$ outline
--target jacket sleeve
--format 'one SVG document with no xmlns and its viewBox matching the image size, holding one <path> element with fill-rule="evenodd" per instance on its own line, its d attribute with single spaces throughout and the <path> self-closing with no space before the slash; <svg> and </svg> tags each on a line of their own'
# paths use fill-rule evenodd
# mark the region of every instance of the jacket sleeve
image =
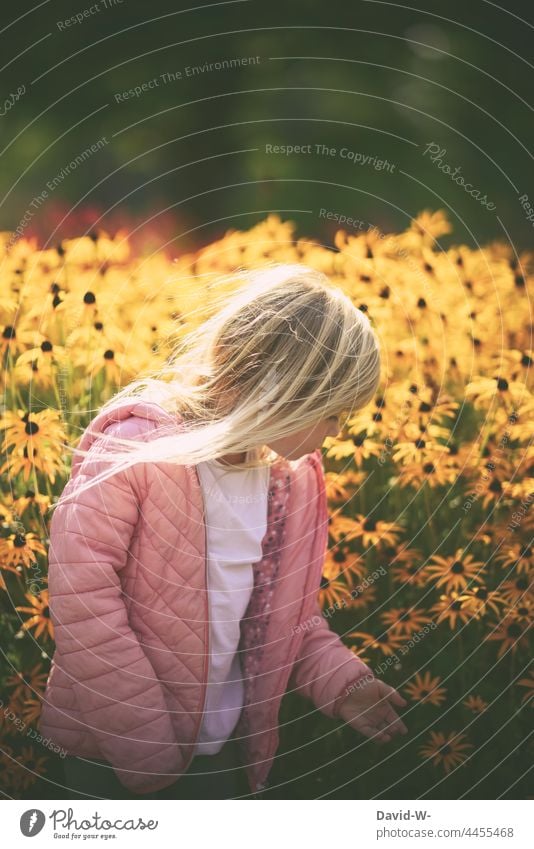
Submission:
<svg viewBox="0 0 534 849">
<path fill-rule="evenodd" d="M 110 762 L 122 784 L 133 792 L 149 792 L 170 785 L 176 778 L 161 773 L 174 772 L 178 752 L 163 689 L 129 622 L 119 575 L 127 560 L 130 544 L 139 515 L 141 484 L 146 467 L 137 463 L 125 472 L 120 472 L 56 508 L 50 526 L 49 574 L 50 610 L 63 671 L 71 678 L 79 710 L 85 727 L 97 741 L 103 759 Z M 101 466 L 90 457 L 84 459 L 79 472 L 80 479 L 86 479 L 89 466 L 99 470 Z M 108 427 L 108 431 L 121 436 L 130 435 L 120 422 Z"/>
<path fill-rule="evenodd" d="M 349 695 L 351 686 L 366 676 L 373 676 L 372 670 L 349 649 L 335 632 L 331 631 L 328 622 L 323 615 L 316 595 L 312 613 L 305 623 L 304 635 L 287 685 L 301 695 L 311 700 L 317 709 L 330 718 L 338 718 L 341 702 Z M 324 470 L 322 465 L 321 452 L 319 448 L 315 453 L 315 484 L 318 488 L 319 504 L 319 513 L 326 522 L 328 515 L 326 492 L 324 486 Z"/>
<path fill-rule="evenodd" d="M 308 626 L 304 633 L 299 652 L 293 666 L 289 682 L 289 688 L 312 701 L 316 708 L 325 715 L 331 718 L 338 718 L 340 704 L 351 692 L 350 687 L 366 676 L 373 676 L 372 670 L 347 647 L 336 633 L 331 630 L 321 611 L 318 601 L 316 601 L 313 614 L 307 622 Z"/>
</svg>

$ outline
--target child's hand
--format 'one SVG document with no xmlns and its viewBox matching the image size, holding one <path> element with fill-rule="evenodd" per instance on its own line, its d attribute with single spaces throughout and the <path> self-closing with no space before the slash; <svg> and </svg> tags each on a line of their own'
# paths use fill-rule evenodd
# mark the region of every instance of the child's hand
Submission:
<svg viewBox="0 0 534 849">
<path fill-rule="evenodd" d="M 394 688 L 375 678 L 369 679 L 364 678 L 360 684 L 342 702 L 338 711 L 338 715 L 353 728 L 378 743 L 387 743 L 397 734 L 406 734 L 408 730 L 392 706 L 404 707 L 408 703 Z"/>
</svg>

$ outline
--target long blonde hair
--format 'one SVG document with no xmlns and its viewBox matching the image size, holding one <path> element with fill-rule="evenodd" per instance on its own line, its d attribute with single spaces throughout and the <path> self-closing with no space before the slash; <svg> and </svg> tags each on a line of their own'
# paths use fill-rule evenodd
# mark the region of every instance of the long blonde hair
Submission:
<svg viewBox="0 0 534 849">
<path fill-rule="evenodd" d="M 202 324 L 183 336 L 162 367 L 129 383 L 100 408 L 103 412 L 133 399 L 156 402 L 167 411 L 180 417 L 180 429 L 169 433 L 168 423 L 159 434 L 153 430 L 149 441 L 127 440 L 105 434 L 106 451 L 99 451 L 91 445 L 89 451 L 73 448 L 76 453 L 109 463 L 109 467 L 76 489 L 76 494 L 137 462 L 167 462 L 187 465 L 221 457 L 227 453 L 246 452 L 246 460 L 238 468 L 249 468 L 272 463 L 277 455 L 267 447 L 269 443 L 314 424 L 341 411 L 353 412 L 365 406 L 376 392 L 380 377 L 380 356 L 378 340 L 367 316 L 324 274 L 303 264 L 270 263 L 258 269 L 236 271 L 230 277 L 240 284 L 208 304 L 212 313 Z M 227 287 L 229 276 L 217 278 Z"/>
</svg>

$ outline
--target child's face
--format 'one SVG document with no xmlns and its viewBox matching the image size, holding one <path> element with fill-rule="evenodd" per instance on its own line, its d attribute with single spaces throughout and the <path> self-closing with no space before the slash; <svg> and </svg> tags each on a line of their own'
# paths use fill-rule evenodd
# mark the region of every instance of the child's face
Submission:
<svg viewBox="0 0 534 849">
<path fill-rule="evenodd" d="M 334 437 L 338 434 L 340 429 L 339 416 L 335 415 L 319 420 L 312 426 L 268 443 L 269 447 L 278 454 L 289 460 L 294 460 L 308 453 L 313 453 L 316 449 L 321 447 L 324 440 L 327 436 Z"/>
</svg>

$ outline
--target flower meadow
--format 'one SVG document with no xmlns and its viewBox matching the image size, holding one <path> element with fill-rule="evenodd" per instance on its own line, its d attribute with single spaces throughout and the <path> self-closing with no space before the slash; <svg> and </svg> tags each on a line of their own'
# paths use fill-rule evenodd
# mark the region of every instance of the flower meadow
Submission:
<svg viewBox="0 0 534 849">
<path fill-rule="evenodd" d="M 270 261 L 301 262 L 325 272 L 370 318 L 383 350 L 381 384 L 374 400 L 363 410 L 346 409 L 337 437 L 325 440 L 323 453 L 329 503 L 329 542 L 320 590 L 321 611 L 348 647 L 409 701 L 401 713 L 409 734 L 381 748 L 341 723 L 331 721 L 294 693 L 285 694 L 280 717 L 280 748 L 269 779 L 273 798 L 532 798 L 534 672 L 532 666 L 530 632 L 534 607 L 533 579 L 534 479 L 531 300 L 534 280 L 534 253 L 516 254 L 511 246 L 496 242 L 476 249 L 457 244 L 444 249 L 437 240 L 453 231 L 444 211 L 424 210 L 400 233 L 337 231 L 332 248 L 295 235 L 295 225 L 273 214 L 246 231 L 229 230 L 220 240 L 172 259 L 165 251 L 134 254 L 126 231 L 96 232 L 41 249 L 33 239 L 0 233 L 0 333 L 2 349 L 0 596 L 2 651 L 0 670 L 0 791 L 10 798 L 61 798 L 61 751 L 36 731 L 42 697 L 54 648 L 54 628 L 49 615 L 47 585 L 48 510 L 68 480 L 70 459 L 62 445 L 75 444 L 101 404 L 125 384 L 164 361 L 181 335 L 210 316 L 210 285 L 222 274 L 230 287 L 232 270 L 257 267 Z"/>
</svg>

